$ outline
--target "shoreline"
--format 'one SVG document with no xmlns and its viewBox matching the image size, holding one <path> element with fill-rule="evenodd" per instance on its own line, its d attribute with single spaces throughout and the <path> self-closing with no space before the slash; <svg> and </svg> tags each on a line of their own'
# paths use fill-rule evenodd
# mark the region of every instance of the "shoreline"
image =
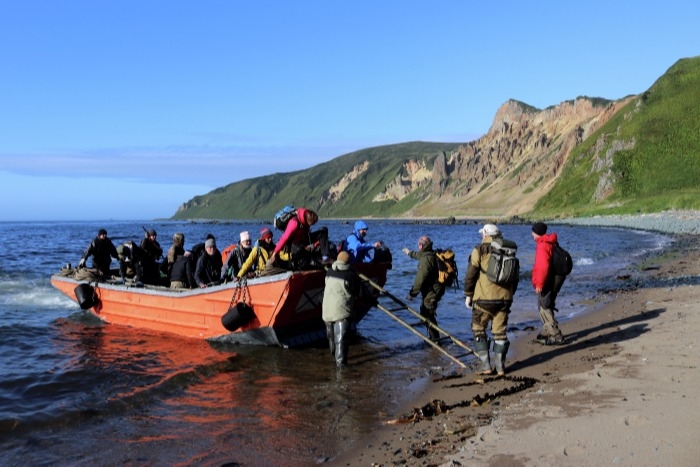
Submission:
<svg viewBox="0 0 700 467">
<path fill-rule="evenodd" d="M 330 460 L 331 465 L 606 465 L 690 465 L 700 459 L 700 447 L 694 438 L 700 427 L 691 407 L 698 407 L 697 389 L 700 385 L 696 339 L 700 318 L 694 308 L 700 300 L 700 281 L 700 236 L 677 234 L 670 249 L 639 260 L 639 273 L 622 283 L 623 287 L 601 293 L 588 311 L 560 324 L 568 342 L 561 346 L 543 346 L 534 342 L 535 330 L 517 335 L 508 354 L 506 378 L 481 377 L 467 371 L 448 379 L 434 378 L 409 397 L 414 403 L 400 414 L 406 417 L 437 400 L 443 401 L 446 412 L 418 418 L 406 423 L 387 424 L 372 431 L 345 452 Z M 560 297 L 566 297 L 566 283 Z M 653 223 L 665 221 L 657 216 Z M 679 254 L 682 249 L 688 257 Z"/>
</svg>

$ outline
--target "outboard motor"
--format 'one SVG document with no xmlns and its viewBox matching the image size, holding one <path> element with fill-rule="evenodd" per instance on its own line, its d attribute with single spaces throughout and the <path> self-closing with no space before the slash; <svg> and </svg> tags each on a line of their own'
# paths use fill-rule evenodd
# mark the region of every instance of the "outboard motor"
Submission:
<svg viewBox="0 0 700 467">
<path fill-rule="evenodd" d="M 95 306 L 99 301 L 96 293 L 94 287 L 87 283 L 82 283 L 77 286 L 74 290 L 75 295 L 78 303 L 81 309 L 86 310 L 91 308 Z"/>
</svg>

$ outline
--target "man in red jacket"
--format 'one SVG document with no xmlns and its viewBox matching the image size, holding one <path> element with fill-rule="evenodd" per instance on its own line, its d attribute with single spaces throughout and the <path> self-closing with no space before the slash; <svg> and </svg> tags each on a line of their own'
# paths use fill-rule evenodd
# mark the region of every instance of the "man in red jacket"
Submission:
<svg viewBox="0 0 700 467">
<path fill-rule="evenodd" d="M 538 295 L 538 304 L 540 316 L 543 324 L 543 331 L 536 337 L 537 342 L 546 345 L 557 345 L 563 342 L 564 338 L 554 314 L 556 310 L 555 303 L 558 294 L 564 281 L 565 277 L 555 275 L 551 267 L 553 245 L 559 241 L 555 231 L 547 235 L 547 225 L 541 222 L 536 222 L 532 228 L 532 235 L 536 244 L 535 257 L 532 273 L 532 283 L 535 291 Z"/>
</svg>

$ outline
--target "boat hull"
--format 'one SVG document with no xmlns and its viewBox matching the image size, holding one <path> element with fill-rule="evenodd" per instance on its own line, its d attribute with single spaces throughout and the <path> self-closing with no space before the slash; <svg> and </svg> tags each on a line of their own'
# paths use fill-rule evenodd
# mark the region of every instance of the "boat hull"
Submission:
<svg viewBox="0 0 700 467">
<path fill-rule="evenodd" d="M 244 287 L 237 283 L 230 283 L 202 289 L 179 290 L 153 286 L 137 287 L 106 282 L 94 284 L 95 302 L 87 310 L 107 323 L 135 327 L 187 337 L 222 342 L 259 345 L 275 345 L 289 347 L 308 345 L 325 337 L 325 325 L 322 320 L 322 301 L 325 284 L 325 270 L 290 272 L 248 280 Z M 252 305 L 253 315 L 249 321 L 233 331 L 226 329 L 222 323 L 222 316 L 245 294 L 247 304 Z M 62 274 L 56 274 L 51 277 L 51 285 L 80 305 L 85 283 Z M 387 270 L 391 267 L 391 263 L 359 264 L 357 270 L 381 285 L 385 284 Z M 374 304 L 374 299 L 358 300 L 355 312 L 355 325 L 363 318 Z"/>
</svg>

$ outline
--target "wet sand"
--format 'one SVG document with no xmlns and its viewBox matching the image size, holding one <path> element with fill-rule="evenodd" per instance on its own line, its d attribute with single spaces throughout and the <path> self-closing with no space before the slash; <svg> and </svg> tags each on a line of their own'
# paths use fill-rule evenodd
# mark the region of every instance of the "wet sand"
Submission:
<svg viewBox="0 0 700 467">
<path fill-rule="evenodd" d="M 674 243 L 671 250 L 644 263 L 635 277 L 622 277 L 612 280 L 620 286 L 601 292 L 597 303 L 592 303 L 590 312 L 560 324 L 567 340 L 562 346 L 544 346 L 534 342 L 535 330 L 513 342 L 508 355 L 506 378 L 480 377 L 469 371 L 433 377 L 413 398 L 413 405 L 401 413 L 388 415 L 384 426 L 329 462 L 333 465 L 357 466 L 424 465 L 467 466 L 697 465 L 700 461 L 699 373 L 700 288 L 700 237 L 687 236 Z M 436 408 L 442 413 L 428 414 L 430 408 Z M 687 256 L 678 255 L 679 248 L 687 251 Z M 566 297 L 566 284 L 560 296 Z"/>
</svg>

